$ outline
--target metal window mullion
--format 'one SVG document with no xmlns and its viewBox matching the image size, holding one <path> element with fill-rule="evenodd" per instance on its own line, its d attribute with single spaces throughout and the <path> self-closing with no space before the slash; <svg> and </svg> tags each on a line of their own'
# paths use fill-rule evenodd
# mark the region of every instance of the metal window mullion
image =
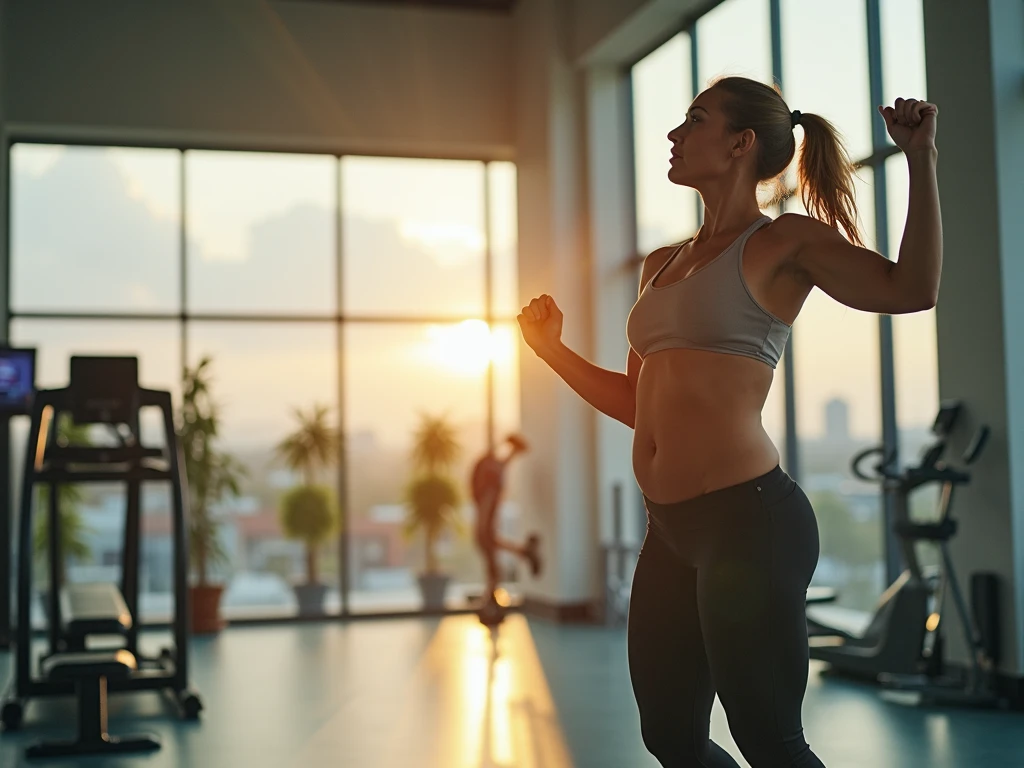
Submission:
<svg viewBox="0 0 1024 768">
<path fill-rule="evenodd" d="M 898 453 L 899 445 L 896 409 L 893 332 L 891 315 L 883 314 L 879 316 L 879 340 L 882 441 L 886 455 L 893 455 L 898 465 L 899 457 Z M 873 116 L 874 106 L 883 102 L 883 62 L 880 13 L 880 0 L 866 0 L 870 102 L 867 106 Z M 882 492 L 883 519 L 885 528 L 883 535 L 887 583 L 895 581 L 903 567 L 901 551 L 893 526 L 897 501 L 894 488 Z M 881 157 L 873 166 L 874 172 L 873 182 L 875 219 L 875 240 L 877 250 L 888 258 L 891 254 L 888 239 L 888 228 L 885 159 Z M 873 117 L 871 121 L 871 131 L 874 157 L 878 157 L 886 148 L 886 132 L 882 121 Z"/>
<path fill-rule="evenodd" d="M 493 325 L 495 319 L 493 313 L 493 265 L 494 251 L 492 239 L 491 202 L 490 193 L 491 163 L 485 163 L 483 168 L 485 249 L 484 260 L 485 319 L 489 334 L 493 337 L 494 330 Z M 491 451 L 495 448 L 494 397 L 495 386 L 494 377 L 494 363 L 493 356 L 489 355 L 487 367 L 486 390 L 486 444 Z"/>
<path fill-rule="evenodd" d="M 341 618 L 350 617 L 349 584 L 349 559 L 350 555 L 348 473 L 345 410 L 345 323 L 343 310 L 344 302 L 343 191 L 342 159 L 340 155 L 337 159 L 336 178 L 336 227 L 335 231 L 336 303 L 337 409 L 337 448 L 338 454 L 337 479 L 337 490 L 339 503 L 338 574 L 341 605 Z"/>
<path fill-rule="evenodd" d="M 795 327 L 790 334 L 782 361 L 784 369 L 784 393 L 785 439 L 784 452 L 787 472 L 797 483 L 802 481 L 799 455 L 799 443 L 796 404 L 795 369 L 795 350 L 797 333 Z M 769 0 L 770 12 L 770 37 L 773 81 L 782 89 L 784 81 L 782 49 L 781 13 L 781 0 Z"/>
</svg>

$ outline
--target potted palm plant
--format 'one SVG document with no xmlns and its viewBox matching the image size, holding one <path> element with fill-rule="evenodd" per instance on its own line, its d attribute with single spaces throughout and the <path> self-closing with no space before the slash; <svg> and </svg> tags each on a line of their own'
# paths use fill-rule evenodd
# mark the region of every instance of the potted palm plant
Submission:
<svg viewBox="0 0 1024 768">
<path fill-rule="evenodd" d="M 444 609 L 445 597 L 450 577 L 440 569 L 436 551 L 438 541 L 448 528 L 461 532 L 462 525 L 458 513 L 461 497 L 458 485 L 451 475 L 451 469 L 461 450 L 456 439 L 454 430 L 444 417 L 433 417 L 424 415 L 414 440 L 412 455 L 414 475 L 404 490 L 407 512 L 405 534 L 411 536 L 420 531 L 424 533 L 425 553 L 425 570 L 418 577 L 424 609 L 434 611 Z"/>
<path fill-rule="evenodd" d="M 286 493 L 282 498 L 279 512 L 282 527 L 286 537 L 301 541 L 305 548 L 305 583 L 293 585 L 301 616 L 322 615 L 324 598 L 328 589 L 327 585 L 320 583 L 318 563 L 319 548 L 334 534 L 339 516 L 335 495 L 327 485 L 317 484 L 319 470 L 332 466 L 338 455 L 337 432 L 328 422 L 329 408 L 316 403 L 307 414 L 297 408 L 294 413 L 298 427 L 278 445 L 277 452 L 289 468 L 302 474 L 303 482 Z"/>
<path fill-rule="evenodd" d="M 216 632 L 224 626 L 219 611 L 224 585 L 210 581 L 213 569 L 227 564 L 228 560 L 219 536 L 221 523 L 211 510 L 214 504 L 229 495 L 239 495 L 239 482 L 245 471 L 231 456 L 218 450 L 214 445 L 219 429 L 219 410 L 211 395 L 210 357 L 203 357 L 195 368 L 185 368 L 183 379 L 183 401 L 179 431 L 189 489 L 189 552 L 195 583 L 190 587 L 191 627 L 193 632 L 199 634 Z"/>
</svg>

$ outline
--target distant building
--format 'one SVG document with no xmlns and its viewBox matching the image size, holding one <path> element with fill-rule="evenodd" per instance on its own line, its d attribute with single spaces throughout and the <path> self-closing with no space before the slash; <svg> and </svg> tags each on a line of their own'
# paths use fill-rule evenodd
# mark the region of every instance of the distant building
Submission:
<svg viewBox="0 0 1024 768">
<path fill-rule="evenodd" d="M 835 398 L 828 401 L 825 405 L 825 439 L 829 442 L 846 442 L 850 441 L 849 418 L 849 407 L 847 402 L 840 398 Z"/>
</svg>

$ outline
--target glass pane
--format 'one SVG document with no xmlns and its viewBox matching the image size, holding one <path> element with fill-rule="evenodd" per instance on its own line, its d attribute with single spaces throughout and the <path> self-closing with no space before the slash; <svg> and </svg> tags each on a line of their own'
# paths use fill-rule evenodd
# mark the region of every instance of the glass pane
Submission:
<svg viewBox="0 0 1024 768">
<path fill-rule="evenodd" d="M 698 73 L 700 86 L 705 89 L 713 78 L 728 75 L 737 75 L 747 77 L 768 84 L 773 83 L 771 55 L 769 4 L 766 0 L 727 0 L 697 20 Z"/>
<path fill-rule="evenodd" d="M 190 151 L 186 153 L 186 191 L 188 242 L 188 305 L 191 312 L 302 313 L 334 313 L 336 304 L 336 159 L 332 157 L 238 152 Z"/>
<path fill-rule="evenodd" d="M 175 321 L 136 322 L 89 320 L 78 321 L 15 319 L 10 326 L 13 344 L 37 347 L 37 382 L 40 389 L 65 387 L 69 380 L 69 358 L 73 354 L 127 354 L 139 356 L 139 381 L 143 387 L 171 391 L 176 403 L 180 389 L 180 325 Z M 65 526 L 65 551 L 78 553 L 68 558 L 66 577 L 71 581 L 120 581 L 126 492 L 124 484 L 91 483 L 66 487 L 61 497 Z M 171 495 L 169 483 L 144 483 L 141 490 L 140 620 L 145 621 L 167 621 L 173 608 L 171 545 Z M 29 423 L 27 418 L 12 419 L 12 472 L 13 498 L 19 499 Z M 166 444 L 161 413 L 148 407 L 141 412 L 142 443 L 151 447 L 162 447 Z M 82 437 L 94 444 L 111 443 L 112 437 L 106 427 L 93 426 Z M 43 571 L 35 576 L 37 587 L 45 581 Z M 32 620 L 43 622 L 41 611 Z M 45 564 L 45 555 L 38 562 Z"/>
<path fill-rule="evenodd" d="M 916 463 L 925 444 L 930 443 L 930 429 L 939 405 L 936 325 L 936 309 L 927 311 L 893 316 L 894 356 L 897 420 L 900 439 L 901 462 L 905 464 Z M 909 192 L 909 177 L 906 159 L 901 153 L 886 160 L 887 199 L 890 247 L 894 258 L 898 260 L 898 253 L 906 221 Z M 926 485 L 912 496 L 912 515 L 928 518 L 938 498 L 938 489 Z"/>
<path fill-rule="evenodd" d="M 883 74 L 883 97 L 886 105 L 892 105 L 897 97 L 927 100 L 922 0 L 886 0 L 880 4 Z M 886 135 L 887 143 L 892 145 L 892 140 Z"/>
<path fill-rule="evenodd" d="M 11 148 L 11 306 L 18 311 L 125 311 L 142 312 L 175 311 L 179 308 L 180 214 L 180 154 L 174 150 L 80 147 L 16 144 Z"/>
<path fill-rule="evenodd" d="M 681 33 L 636 64 L 631 70 L 633 108 L 634 154 L 637 218 L 637 249 L 641 255 L 689 237 L 697 228 L 697 193 L 692 189 L 676 185 L 668 180 L 670 145 L 666 134 L 683 122 L 687 108 L 692 100 L 690 36 Z"/>
<path fill-rule="evenodd" d="M 462 499 L 454 515 L 466 530 L 445 528 L 435 548 L 441 570 L 452 578 L 445 597 L 449 607 L 465 606 L 467 597 L 479 594 L 482 584 L 481 561 L 470 535 L 474 512 L 467 498 L 470 469 L 487 448 L 487 364 L 495 358 L 495 397 L 500 406 L 495 428 L 500 440 L 517 421 L 513 403 L 516 337 L 510 324 L 500 325 L 492 335 L 480 320 L 444 325 L 350 325 L 345 328 L 346 370 L 346 443 L 348 452 L 351 603 L 353 612 L 419 609 L 423 604 L 417 579 L 426 566 L 425 539 L 420 529 L 407 539 L 402 531 L 411 509 L 404 501 L 407 486 L 418 474 L 411 461 L 414 439 L 424 416 L 442 419 L 454 435 L 459 450 L 453 464 L 441 473 L 452 481 Z"/>
<path fill-rule="evenodd" d="M 866 12 L 864 0 L 834 0 L 824 3 L 819 0 L 781 0 L 782 51 L 785 99 L 790 108 L 820 115 L 832 121 L 845 137 L 847 149 L 855 161 L 871 154 L 872 145 L 869 121 L 877 114 L 870 99 L 866 27 Z M 798 139 L 802 139 L 802 131 L 797 131 Z"/>
<path fill-rule="evenodd" d="M 861 449 L 881 443 L 878 316 L 850 309 L 815 288 L 808 298 L 795 325 L 794 366 L 801 481 L 815 509 L 819 527 L 821 550 L 813 585 L 836 587 L 839 593 L 838 607 L 863 611 L 872 609 L 884 587 L 883 521 L 879 486 L 859 481 L 850 472 L 850 460 Z M 858 182 L 858 197 L 866 234 L 874 228 L 866 182 Z M 793 197 L 787 202 L 787 210 L 805 213 Z M 870 181 L 870 171 L 860 175 Z"/>
<path fill-rule="evenodd" d="M 493 162 L 488 165 L 489 176 L 491 253 L 492 265 L 492 311 L 496 317 L 513 317 L 519 313 L 520 307 L 518 292 L 518 253 L 517 182 L 516 165 L 505 162 Z"/>
<path fill-rule="evenodd" d="M 358 157 L 348 156 L 341 159 L 344 260 L 344 310 L 347 315 L 400 316 L 482 316 L 485 306 L 485 218 L 484 203 L 485 165 L 480 162 Z"/>
<path fill-rule="evenodd" d="M 337 464 L 328 456 L 325 464 L 317 465 L 313 453 L 309 471 L 302 471 L 302 457 L 311 458 L 310 451 L 300 452 L 290 464 L 277 446 L 300 430 L 296 409 L 308 416 L 318 404 L 328 408 L 321 425 L 331 429 L 337 425 L 337 335 L 335 323 L 193 323 L 187 328 L 190 366 L 207 354 L 212 359 L 211 392 L 221 411 L 221 449 L 243 467 L 239 497 L 222 499 L 212 507 L 221 524 L 221 543 L 228 556 L 228 565 L 214 574 L 217 581 L 228 584 L 221 605 L 226 618 L 294 615 L 298 609 L 298 586 L 308 583 L 306 545 L 298 536 L 303 529 L 314 538 L 321 520 L 334 521 L 333 532 L 314 547 L 319 582 L 328 588 L 315 612 L 337 613 L 340 609 L 337 532 L 337 515 L 329 515 L 332 507 L 319 505 L 308 528 L 294 528 L 296 538 L 287 537 L 283 511 L 288 492 L 302 485 L 326 486 L 336 502 Z"/>
</svg>

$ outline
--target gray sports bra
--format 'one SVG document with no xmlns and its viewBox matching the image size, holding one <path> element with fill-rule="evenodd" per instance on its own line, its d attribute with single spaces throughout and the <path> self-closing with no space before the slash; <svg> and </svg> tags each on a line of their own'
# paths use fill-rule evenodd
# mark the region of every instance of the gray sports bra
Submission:
<svg viewBox="0 0 1024 768">
<path fill-rule="evenodd" d="M 689 348 L 750 357 L 762 361 L 775 368 L 783 352 L 791 330 L 789 325 L 763 308 L 752 295 L 742 272 L 743 249 L 750 236 L 762 226 L 773 220 L 765 215 L 755 222 L 715 259 L 688 277 L 664 286 L 655 286 L 654 282 L 679 253 L 681 245 L 643 288 L 628 317 L 627 336 L 630 346 L 642 358 L 655 352 L 671 348 Z"/>
</svg>

